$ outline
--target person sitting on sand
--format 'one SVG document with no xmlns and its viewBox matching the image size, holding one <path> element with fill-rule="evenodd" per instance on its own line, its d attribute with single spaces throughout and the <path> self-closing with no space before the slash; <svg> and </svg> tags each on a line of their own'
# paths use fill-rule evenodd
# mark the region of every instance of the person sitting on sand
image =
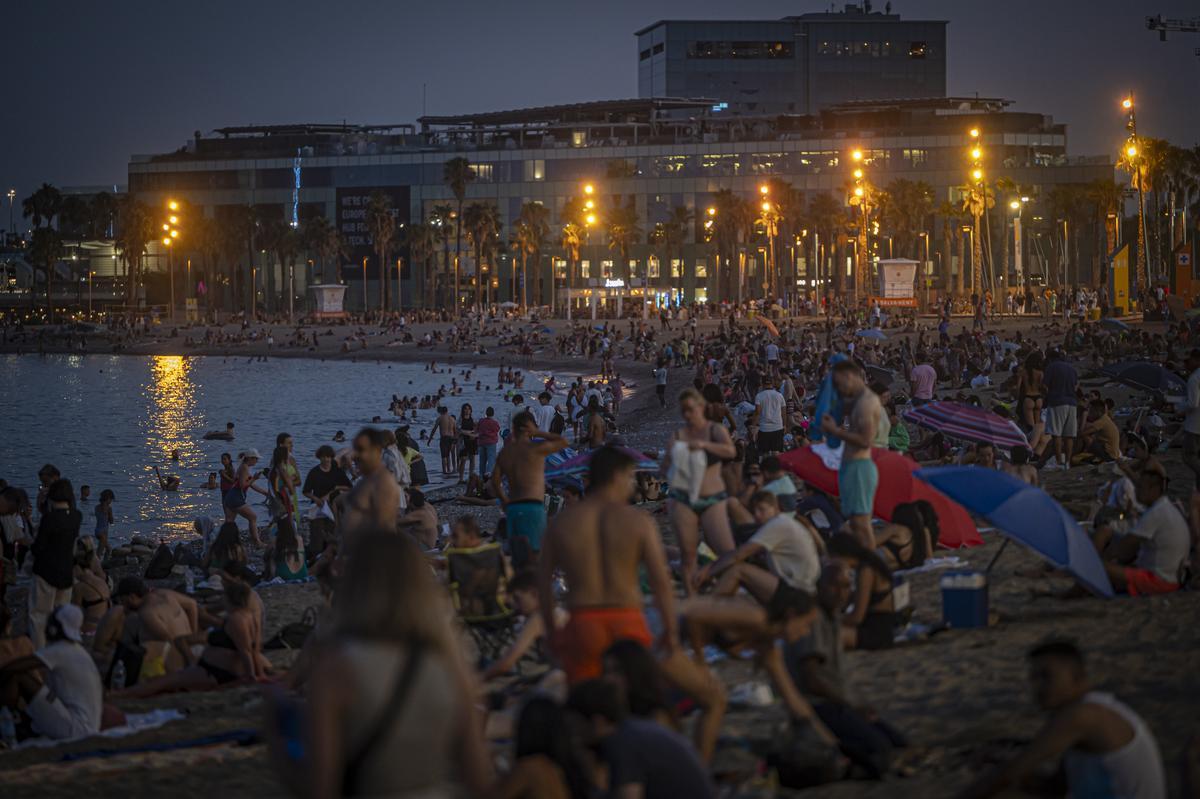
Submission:
<svg viewBox="0 0 1200 799">
<path fill-rule="evenodd" d="M 92 735 L 99 732 L 103 713 L 103 688 L 98 670 L 82 643 L 83 614 L 78 606 L 64 605 L 53 611 L 47 621 L 45 631 L 46 645 L 34 654 L 14 659 L 0 669 L 0 705 L 19 715 L 22 702 L 34 733 L 56 740 L 64 740 Z"/>
<path fill-rule="evenodd" d="M 161 490 L 166 491 L 177 491 L 181 483 L 181 479 L 178 475 L 169 474 L 164 477 L 161 473 L 157 465 L 153 467 Z"/>
<path fill-rule="evenodd" d="M 523 623 L 511 646 L 486 668 L 482 674 L 482 679 L 486 681 L 512 672 L 523 658 L 532 653 L 538 655 L 543 662 L 549 659 L 549 636 L 545 635 L 544 618 L 541 612 L 537 591 L 537 577 L 534 571 L 522 571 L 507 581 L 508 594 L 513 608 L 523 617 Z M 554 616 L 557 632 L 567 621 L 570 615 L 564 608 L 555 608 Z M 561 672 L 555 669 L 557 673 L 561 680 Z"/>
<path fill-rule="evenodd" d="M 84 613 L 84 632 L 94 632 L 99 621 L 107 612 L 111 604 L 109 584 L 98 564 L 95 549 L 95 540 L 89 537 L 77 539 L 75 553 L 74 576 L 75 580 L 72 597 L 72 603 L 80 606 Z"/>
<path fill-rule="evenodd" d="M 1167 478 L 1153 469 L 1141 473 L 1136 481 L 1137 502 L 1147 508 L 1127 534 L 1117 537 L 1112 525 L 1105 525 L 1096 531 L 1092 540 L 1103 560 L 1105 570 L 1114 588 L 1133 596 L 1170 593 L 1179 589 L 1184 567 L 1188 560 L 1194 537 L 1185 518 L 1166 492 Z"/>
<path fill-rule="evenodd" d="M 230 441 L 234 440 L 234 423 L 228 421 L 224 431 L 212 431 L 206 432 L 203 436 L 203 440 L 217 440 Z"/>
<path fill-rule="evenodd" d="M 1002 471 L 1028 484 L 1036 487 L 1040 484 L 1039 473 L 1035 466 L 1030 463 L 1031 453 L 1029 448 L 1021 444 L 1012 448 L 1010 455 L 1011 460 L 1007 462 L 1001 462 L 1000 467 Z"/>
<path fill-rule="evenodd" d="M 825 547 L 817 533 L 807 523 L 781 511 L 778 496 L 763 489 L 752 496 L 749 507 L 759 527 L 751 538 L 735 550 L 720 556 L 718 560 L 700 569 L 696 578 L 697 589 L 713 579 L 718 580 L 714 592 L 717 596 L 732 596 L 744 587 L 760 604 L 767 605 L 782 585 L 810 593 L 814 591 L 820 568 L 820 551 Z M 763 568 L 748 561 L 761 554 L 765 556 L 768 568 Z"/>
<path fill-rule="evenodd" d="M 438 541 L 439 529 L 439 516 L 436 508 L 432 503 L 428 502 L 423 492 L 414 487 L 407 489 L 408 499 L 408 507 L 397 523 L 399 529 L 407 532 L 414 537 L 424 550 L 429 550 L 435 548 Z"/>
<path fill-rule="evenodd" d="M 850 573 L 843 563 L 835 560 L 826 564 L 817 583 L 817 599 L 819 611 L 808 635 L 784 647 L 784 660 L 789 674 L 799 689 L 810 701 L 816 714 L 837 738 L 841 749 L 854 764 L 863 768 L 872 779 L 880 779 L 888 772 L 893 749 L 906 745 L 903 736 L 880 719 L 873 710 L 853 705 L 844 669 L 844 638 L 842 634 L 841 611 L 848 603 L 851 593 Z"/>
<path fill-rule="evenodd" d="M 127 576 L 118 583 L 114 598 L 117 607 L 102 620 L 96 634 L 94 649 L 99 653 L 119 643 L 131 644 L 144 650 L 138 675 L 129 675 L 129 683 L 153 678 L 177 671 L 189 665 L 191 654 L 182 650 L 183 640 L 199 631 L 202 618 L 209 619 L 192 597 L 165 589 L 151 589 L 139 577 Z"/>
<path fill-rule="evenodd" d="M 187 656 L 190 666 L 158 678 L 139 682 L 118 695 L 130 698 L 144 698 L 177 691 L 208 690 L 236 682 L 264 681 L 270 674 L 270 664 L 262 654 L 262 620 L 249 585 L 239 580 L 229 579 L 223 581 L 226 615 L 221 627 L 191 635 L 179 642 L 179 648 Z M 191 643 L 206 643 L 201 655 L 193 662 Z"/>
<path fill-rule="evenodd" d="M 263 580 L 280 579 L 286 581 L 307 581 L 308 573 L 304 542 L 290 517 L 278 519 L 274 545 L 265 555 Z"/>
<path fill-rule="evenodd" d="M 239 530 L 235 522 L 225 522 L 219 529 L 215 538 L 205 554 L 202 566 L 206 573 L 217 573 L 224 577 L 228 576 L 253 581 L 257 578 L 248 570 L 248 556 L 241 542 Z"/>
<path fill-rule="evenodd" d="M 847 645 L 851 648 L 873 650 L 893 647 L 896 618 L 891 571 L 878 553 L 863 546 L 856 536 L 840 533 L 830 539 L 828 549 L 830 556 L 839 560 L 855 572 L 856 592 L 853 601 L 853 610 L 843 617 Z"/>
<path fill-rule="evenodd" d="M 1029 652 L 1031 682 L 1036 702 L 1050 717 L 1029 745 L 1015 757 L 989 771 L 957 794 L 960 799 L 984 799 L 996 796 L 1031 779 L 1047 764 L 1061 758 L 1069 795 L 1079 797 L 1117 796 L 1138 799 L 1161 799 L 1167 795 L 1166 780 L 1160 751 L 1151 730 L 1137 713 L 1110 694 L 1093 690 L 1088 680 L 1083 655 L 1073 642 L 1049 641 L 1035 647 Z"/>
</svg>

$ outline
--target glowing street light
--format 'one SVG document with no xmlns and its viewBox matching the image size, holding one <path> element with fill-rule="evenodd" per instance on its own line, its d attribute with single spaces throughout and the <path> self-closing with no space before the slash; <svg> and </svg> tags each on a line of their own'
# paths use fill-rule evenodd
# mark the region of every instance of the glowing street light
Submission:
<svg viewBox="0 0 1200 799">
<path fill-rule="evenodd" d="M 595 214 L 588 214 L 585 220 L 586 224 L 590 226 L 596 223 L 596 218 Z"/>
<path fill-rule="evenodd" d="M 710 217 L 716 215 L 716 208 L 711 206 L 707 208 L 707 213 Z"/>
<path fill-rule="evenodd" d="M 1013 199 L 1010 203 L 1010 208 L 1014 210 L 1018 210 L 1021 206 L 1021 202 L 1017 199 Z"/>
<path fill-rule="evenodd" d="M 170 229 L 170 225 L 165 223 L 161 226 L 164 231 L 169 231 Z"/>
<path fill-rule="evenodd" d="M 171 238 L 178 238 L 179 234 L 179 231 L 175 229 L 171 229 L 170 234 Z"/>
<path fill-rule="evenodd" d="M 1130 158 L 1134 158 L 1138 155 L 1138 150 L 1137 146 L 1132 144 L 1127 147 L 1126 151 L 1126 155 Z"/>
<path fill-rule="evenodd" d="M 760 193 L 766 196 L 769 192 L 769 186 L 763 183 L 760 187 Z"/>
<path fill-rule="evenodd" d="M 972 173 L 973 178 L 977 181 L 981 181 L 983 178 L 983 171 L 980 169 L 975 169 Z"/>
<path fill-rule="evenodd" d="M 169 237 L 164 237 L 162 241 L 163 241 L 164 246 L 170 246 L 173 240 Z"/>
<path fill-rule="evenodd" d="M 864 156 L 862 151 L 858 149 L 851 152 L 851 159 L 856 162 L 861 162 Z"/>
<path fill-rule="evenodd" d="M 767 212 L 771 210 L 771 206 L 770 202 L 764 201 L 761 205 L 762 211 Z"/>
<path fill-rule="evenodd" d="M 856 169 L 853 174 L 854 178 L 861 180 L 863 176 L 863 170 L 859 169 Z"/>
<path fill-rule="evenodd" d="M 977 128 L 970 128 L 969 135 L 973 138 L 978 139 L 980 136 L 980 130 Z"/>
<path fill-rule="evenodd" d="M 588 199 L 585 203 L 585 207 L 589 210 L 593 209 L 594 207 L 594 201 L 590 199 Z"/>
<path fill-rule="evenodd" d="M 179 206 L 177 201 L 173 200 L 169 200 L 167 204 L 169 210 L 174 211 L 178 210 Z"/>
<path fill-rule="evenodd" d="M 860 185 L 854 189 L 855 196 L 860 198 L 864 196 L 864 190 Z"/>
<path fill-rule="evenodd" d="M 589 183 L 584 185 L 584 193 L 587 195 L 592 195 L 594 192 L 594 186 Z"/>
<path fill-rule="evenodd" d="M 1131 97 L 1128 97 L 1123 100 L 1122 105 L 1123 109 L 1129 110 L 1133 108 L 1133 101 Z"/>
<path fill-rule="evenodd" d="M 971 150 L 971 155 L 973 159 L 978 160 L 982 157 L 982 150 L 977 147 Z"/>
</svg>

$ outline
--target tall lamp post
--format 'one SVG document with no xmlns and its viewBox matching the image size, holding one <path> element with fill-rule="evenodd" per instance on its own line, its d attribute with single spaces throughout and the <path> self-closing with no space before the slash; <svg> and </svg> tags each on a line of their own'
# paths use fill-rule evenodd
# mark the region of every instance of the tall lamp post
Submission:
<svg viewBox="0 0 1200 799">
<path fill-rule="evenodd" d="M 781 217 L 777 204 L 772 202 L 769 197 L 769 188 L 768 184 L 762 184 L 759 191 L 762 196 L 761 209 L 761 219 L 768 242 L 767 263 L 763 278 L 764 300 L 769 292 L 778 295 L 778 283 L 776 249 L 776 241 Z"/>
<path fill-rule="evenodd" d="M 1138 194 L 1138 214 L 1136 275 L 1139 298 L 1148 290 L 1148 265 L 1145 251 L 1148 240 L 1146 229 L 1143 169 L 1145 161 L 1139 143 L 1136 120 L 1136 105 L 1132 92 L 1122 103 L 1122 107 L 1127 111 L 1126 127 L 1130 134 L 1125 151 L 1127 162 L 1132 168 Z"/>
<path fill-rule="evenodd" d="M 981 299 L 984 291 L 982 269 L 983 254 L 982 250 L 981 221 L 987 202 L 987 192 L 984 182 L 985 174 L 982 167 L 983 151 L 980 145 L 981 133 L 979 128 L 970 128 L 969 135 L 973 141 L 969 153 L 972 165 L 969 184 L 968 203 L 973 219 L 972 246 L 972 291 Z"/>
<path fill-rule="evenodd" d="M 855 246 L 855 268 L 853 298 L 856 306 L 867 290 L 869 249 L 868 244 L 868 229 L 873 198 L 873 190 L 865 175 L 862 165 L 864 158 L 862 150 L 856 149 L 851 152 L 851 160 L 855 165 L 853 172 L 853 190 L 849 201 L 850 205 L 858 209 L 860 218 L 858 235 Z"/>
<path fill-rule="evenodd" d="M 7 191 L 7 196 L 10 208 L 9 223 L 7 234 L 15 239 L 14 220 L 14 201 L 16 193 L 15 189 L 11 188 Z"/>
<path fill-rule="evenodd" d="M 168 199 L 166 206 L 168 213 L 162 227 L 164 233 L 163 242 L 167 250 L 170 294 L 168 315 L 170 320 L 174 322 L 176 309 L 175 296 L 173 258 L 174 242 L 181 236 L 179 227 L 181 223 L 179 203 L 173 199 Z"/>
</svg>

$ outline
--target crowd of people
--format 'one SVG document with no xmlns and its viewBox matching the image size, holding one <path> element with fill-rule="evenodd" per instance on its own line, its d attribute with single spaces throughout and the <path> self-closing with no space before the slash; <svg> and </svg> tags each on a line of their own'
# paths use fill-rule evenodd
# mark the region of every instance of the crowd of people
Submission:
<svg viewBox="0 0 1200 799">
<path fill-rule="evenodd" d="M 290 434 L 280 433 L 267 460 L 253 448 L 223 455 L 218 473 L 221 517 L 195 523 L 205 545 L 192 561 L 176 553 L 173 562 L 220 586 L 221 607 L 135 575 L 110 581 L 103 568 L 115 496 L 102 490 L 96 504 L 47 464 L 35 502 L 13 485 L 0 492 L 6 570 L 29 573 L 24 636 L 13 635 L 14 608 L 0 608 L 0 702 L 28 734 L 71 739 L 120 721 L 119 699 L 266 681 L 279 682 L 271 752 L 281 780 L 303 795 L 448 795 L 455 784 L 480 797 L 716 796 L 712 765 L 730 696 L 710 661 L 712 651 L 754 659 L 789 722 L 766 756 L 780 784 L 791 787 L 889 775 L 908 743 L 906 733 L 857 699 L 845 652 L 890 649 L 912 613 L 901 590 L 904 573 L 923 568 L 939 547 L 939 517 L 929 502 L 905 502 L 881 525 L 874 507 L 880 478 L 873 454 L 888 449 L 927 464 L 958 464 L 1004 472 L 1032 485 L 1087 464 L 1110 471 L 1086 520 L 1113 587 L 1132 596 L 1178 592 L 1199 572 L 1200 493 L 1174 499 L 1159 455 L 1171 437 L 1166 420 L 1182 413 L 1183 462 L 1200 478 L 1200 353 L 1186 324 L 1172 325 L 1164 336 L 1079 319 L 1004 336 L 988 330 L 986 300 L 979 298 L 975 323 L 952 335 L 949 311 L 932 330 L 862 309 L 859 318 L 769 325 L 733 314 L 702 330 L 694 317 L 569 326 L 553 340 L 559 354 L 600 360 L 600 376 L 557 386 L 552 377 L 529 403 L 513 367 L 502 367 L 496 387 L 512 386 L 507 405 L 452 410 L 445 392 L 429 431 L 365 426 L 340 451 L 321 445 L 315 466 L 302 476 Z M 1056 638 L 1029 652 L 1035 697 L 1050 719 L 1021 755 L 965 788 L 964 796 L 990 796 L 1031 776 L 1044 761 L 1062 757 L 1076 796 L 1103 784 L 1123 796 L 1164 796 L 1163 764 L 1152 733 L 1134 710 L 1091 686 L 1079 646 Z M 265 608 L 257 584 L 318 579 L 326 605 L 288 675 L 277 674 L 264 653 Z M 1085 387 L 1078 372 L 1136 355 L 1187 368 L 1187 396 L 1124 415 L 1111 396 Z M 650 361 L 657 404 L 678 409 L 679 423 L 653 454 L 659 470 L 651 473 L 623 440 L 622 402 L 628 392 L 617 361 Z M 983 408 L 1018 426 L 1028 443 L 1013 447 L 910 426 L 904 411 L 947 400 Z M 421 488 L 426 467 L 417 441 L 435 443 L 443 475 L 466 486 L 448 501 L 500 507 L 500 523 L 486 531 L 471 514 L 445 516 Z M 551 341 L 510 319 L 455 322 L 440 340 L 478 352 L 486 335 L 522 352 Z M 839 451 L 835 495 L 796 479 L 784 466 L 792 451 L 814 445 Z M 585 480 L 547 480 L 547 461 L 570 447 L 588 457 Z M 467 629 L 484 624 L 514 633 L 490 656 Z M 405 422 L 417 399 L 395 397 L 392 411 Z M 511 737 L 514 754 L 498 772 L 494 753 Z M 665 493 L 662 518 L 639 506 Z M 83 505 L 96 527 L 85 535 Z"/>
</svg>

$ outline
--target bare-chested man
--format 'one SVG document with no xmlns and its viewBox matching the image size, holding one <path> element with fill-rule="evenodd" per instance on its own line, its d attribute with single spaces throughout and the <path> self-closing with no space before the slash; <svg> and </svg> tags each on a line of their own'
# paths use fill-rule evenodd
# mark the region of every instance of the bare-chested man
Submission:
<svg viewBox="0 0 1200 799">
<path fill-rule="evenodd" d="M 383 451 L 386 445 L 384 431 L 373 428 L 362 428 L 353 440 L 354 462 L 361 476 L 345 497 L 343 511 L 339 518 L 343 545 L 349 545 L 348 536 L 353 536 L 356 531 L 368 529 L 395 530 L 399 505 L 399 487 L 391 473 L 383 464 Z"/>
<path fill-rule="evenodd" d="M 849 530 L 866 548 L 875 549 L 875 543 L 871 525 L 874 500 L 879 478 L 877 469 L 871 457 L 871 445 L 878 429 L 882 408 L 878 396 L 866 386 L 862 371 L 853 361 L 845 360 L 834 365 L 832 372 L 834 386 L 849 408 L 848 427 L 843 428 L 839 422 L 826 413 L 821 420 L 821 431 L 839 437 L 845 443 L 838 478 L 838 487 L 842 514 L 846 517 Z"/>
<path fill-rule="evenodd" d="M 439 445 L 442 463 L 443 476 L 449 476 L 457 469 L 454 461 L 458 431 L 456 420 L 449 412 L 447 406 L 439 406 L 437 410 L 438 414 L 433 427 L 430 431 L 430 440 L 432 441 L 434 433 L 438 434 Z"/>
<path fill-rule="evenodd" d="M 565 448 L 569 444 L 565 438 L 538 429 L 533 417 L 527 410 L 514 415 L 510 439 L 498 456 L 491 480 L 493 492 L 504 508 L 514 568 L 521 568 L 541 550 L 547 520 L 544 501 L 545 483 L 544 463 L 546 457 Z M 504 489 L 503 478 L 508 480 L 508 491 Z"/>
<path fill-rule="evenodd" d="M 634 459 L 612 446 L 597 450 L 591 459 L 589 488 L 586 499 L 566 506 L 555 518 L 547 534 L 538 573 L 539 608 L 545 629 L 556 630 L 554 572 L 561 568 L 570 589 L 564 600 L 571 617 L 552 638 L 552 648 L 571 684 L 601 676 L 603 655 L 613 643 L 628 638 L 650 649 L 654 643 L 644 615 L 638 570 L 643 564 L 664 627 L 658 648 L 663 674 L 678 688 L 693 697 L 704 711 L 696 730 L 697 748 L 705 760 L 712 755 L 726 703 L 722 687 L 703 667 L 689 659 L 680 647 L 676 603 L 663 547 L 653 518 L 628 504 L 636 485 Z"/>
<path fill-rule="evenodd" d="M 201 630 L 201 614 L 208 621 L 208 614 L 201 610 L 195 600 L 185 595 L 166 589 L 150 589 L 141 578 L 130 576 L 121 579 L 113 596 L 116 607 L 101 620 L 93 645 L 98 653 L 116 645 L 118 639 L 139 645 L 146 651 L 142 663 L 141 678 L 145 679 L 162 676 L 185 668 L 190 663 L 190 656 L 186 651 L 188 638 Z"/>
</svg>

